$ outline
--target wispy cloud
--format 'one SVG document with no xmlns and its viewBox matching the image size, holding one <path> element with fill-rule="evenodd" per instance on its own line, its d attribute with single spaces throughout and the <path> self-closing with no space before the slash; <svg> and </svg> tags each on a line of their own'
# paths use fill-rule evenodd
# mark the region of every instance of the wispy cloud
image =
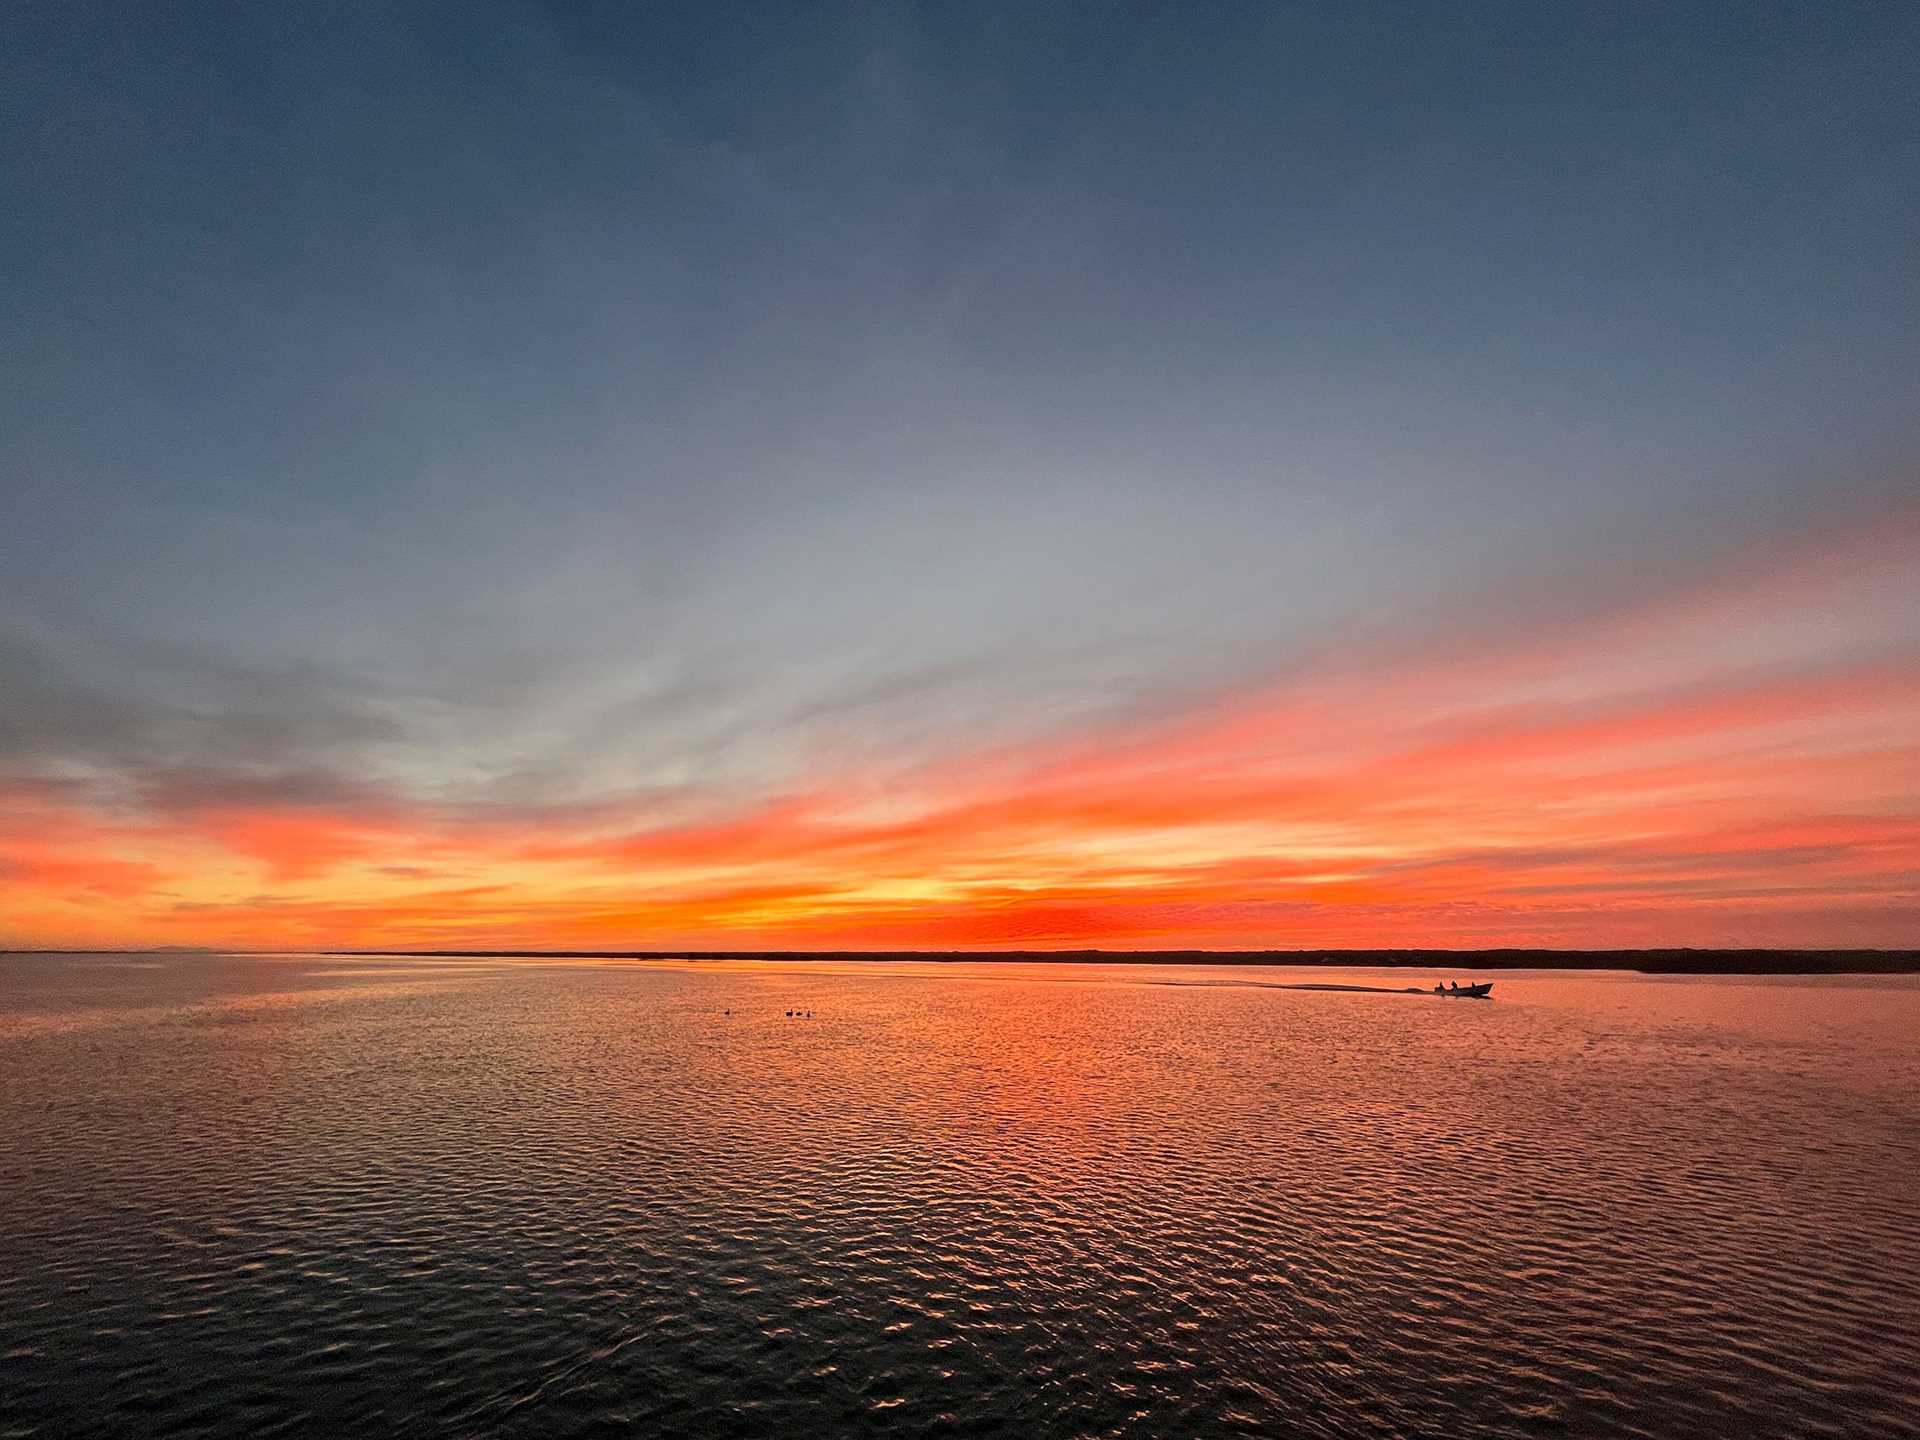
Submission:
<svg viewBox="0 0 1920 1440">
<path fill-rule="evenodd" d="M 1902 943 L 1920 899 L 1920 635 L 1848 655 L 1792 654 L 1795 634 L 1753 635 L 1779 610 L 1814 607 L 1868 634 L 1890 584 L 1920 598 L 1920 558 L 1878 529 L 1820 564 L 1774 555 L 1764 570 L 1714 584 L 1741 602 L 1703 609 L 1697 584 L 1570 622 L 1513 623 L 1421 658 L 1359 652 L 1183 710 L 998 746 L 967 746 L 870 772 L 838 765 L 776 794 L 683 791 L 575 806 L 528 806 L 288 770 L 134 767 L 116 808 L 98 809 L 92 786 L 41 778 L 12 787 L 0 887 L 51 917 L 69 890 L 124 902 L 115 916 L 85 915 L 104 934 L 329 943 L 933 944 L 1652 943 Z M 849 696 L 844 714 L 920 692 L 924 681 Z M 435 882 L 450 871 L 476 879 L 455 891 Z"/>
</svg>

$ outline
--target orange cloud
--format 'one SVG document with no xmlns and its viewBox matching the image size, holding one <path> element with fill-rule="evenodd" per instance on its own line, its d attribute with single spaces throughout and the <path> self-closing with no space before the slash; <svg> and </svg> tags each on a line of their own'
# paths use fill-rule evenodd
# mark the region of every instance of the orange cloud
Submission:
<svg viewBox="0 0 1920 1440">
<path fill-rule="evenodd" d="M 521 817 L 375 791 L 196 779 L 108 805 L 84 787 L 21 782 L 0 788 L 0 938 L 16 943 L 631 947 L 1289 946 L 1750 944 L 1914 945 L 1920 929 L 1920 635 L 1890 636 L 1889 592 L 1920 600 L 1920 556 L 1897 525 L 1842 547 L 1829 536 L 1757 573 L 1722 574 L 1686 593 L 1539 634 L 1524 627 L 1416 656 L 1356 653 L 1156 721 L 948 758 L 910 772 L 839 775 L 698 821 L 663 825 L 607 805 Z M 1804 617 L 1817 612 L 1820 633 L 1861 637 L 1839 647 L 1809 641 Z"/>
</svg>

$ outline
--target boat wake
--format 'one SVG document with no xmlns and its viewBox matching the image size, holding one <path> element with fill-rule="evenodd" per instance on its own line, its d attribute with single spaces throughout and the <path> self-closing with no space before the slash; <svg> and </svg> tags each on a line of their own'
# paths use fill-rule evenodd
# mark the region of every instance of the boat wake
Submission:
<svg viewBox="0 0 1920 1440">
<path fill-rule="evenodd" d="M 1452 990 L 1419 986 L 1389 987 L 1323 982 L 1284 982 L 1249 980 L 1188 980 L 1167 979 L 1144 982 L 1151 985 L 1202 988 L 1260 988 L 1280 990 L 1355 993 L 1435 995 L 1459 998 L 1486 998 L 1492 985 L 1465 986 Z"/>
</svg>

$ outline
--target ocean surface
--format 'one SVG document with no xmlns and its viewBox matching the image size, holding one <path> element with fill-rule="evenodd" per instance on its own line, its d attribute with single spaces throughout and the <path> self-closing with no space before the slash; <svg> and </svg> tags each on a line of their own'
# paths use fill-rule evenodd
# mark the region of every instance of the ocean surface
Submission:
<svg viewBox="0 0 1920 1440">
<path fill-rule="evenodd" d="M 1277 988 L 1294 983 L 1423 984 L 1432 973 L 1235 967 L 627 963 L 104 955 L 0 958 L 0 1435 L 740 1435 L 1909 1436 L 1920 1434 L 1920 982 L 1910 977 L 1742 980 L 1499 972 L 1491 1002 Z"/>
</svg>

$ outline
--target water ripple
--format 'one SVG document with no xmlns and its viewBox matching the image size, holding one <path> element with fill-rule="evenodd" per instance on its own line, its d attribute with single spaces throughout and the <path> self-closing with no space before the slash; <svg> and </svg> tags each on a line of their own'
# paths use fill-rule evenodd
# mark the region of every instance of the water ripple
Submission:
<svg viewBox="0 0 1920 1440">
<path fill-rule="evenodd" d="M 1420 997 L 1235 986 L 1151 983 L 1248 977 L 1100 970 L 885 973 L 788 967 L 395 965 L 185 957 L 143 970 L 22 959 L 0 970 L 0 1435 L 696 1433 L 1074 1435 L 1913 1435 L 1920 1406 L 1920 1213 L 1909 1180 L 1920 1158 L 1913 1046 L 1920 990 L 1503 977 L 1496 1003 L 1440 1006 Z"/>
</svg>

